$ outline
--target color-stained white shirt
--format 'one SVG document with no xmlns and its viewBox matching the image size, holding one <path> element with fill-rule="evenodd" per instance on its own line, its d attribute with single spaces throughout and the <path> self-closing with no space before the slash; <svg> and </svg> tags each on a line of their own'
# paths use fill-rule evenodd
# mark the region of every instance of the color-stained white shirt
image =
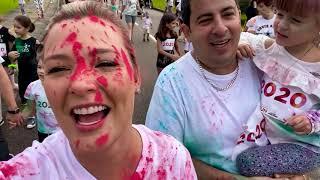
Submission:
<svg viewBox="0 0 320 180">
<path fill-rule="evenodd" d="M 40 143 L 34 140 L 32 147 L 28 148 L 24 151 L 13 158 L 6 162 L 0 162 L 0 179 L 29 180 L 58 180 L 62 179 L 75 180 L 94 180 L 96 178 L 82 166 L 76 158 L 71 149 L 68 141 L 62 131 L 59 131 L 45 139 L 43 143 Z M 184 146 L 172 137 L 149 129 L 142 125 L 133 125 L 139 132 L 142 139 L 143 146 L 141 158 L 135 173 L 132 179 L 158 179 L 171 180 L 175 179 L 192 180 L 197 179 L 190 155 Z"/>
<path fill-rule="evenodd" d="M 160 74 L 156 83 L 150 105 L 147 114 L 146 125 L 152 129 L 161 131 L 172 135 L 186 146 L 192 156 L 216 168 L 226 171 L 234 173 L 238 172 L 234 162 L 231 159 L 233 149 L 236 145 L 236 141 L 239 135 L 240 129 L 247 121 L 249 117 L 253 112 L 259 100 L 260 83 L 257 70 L 252 61 L 246 60 L 239 61 L 239 74 L 233 86 L 228 91 L 219 92 L 212 88 L 208 81 L 204 79 L 197 63 L 189 52 L 182 57 L 177 61 L 166 67 Z M 235 76 L 236 72 L 225 75 L 216 75 L 204 70 L 204 72 L 207 78 L 219 87 L 225 87 Z"/>
<path fill-rule="evenodd" d="M 259 15 L 252 18 L 248 21 L 246 25 L 248 29 L 247 31 L 252 31 L 256 33 L 257 34 L 262 34 L 272 38 L 276 37 L 275 36 L 274 29 L 273 27 L 274 21 L 276 17 L 276 15 L 272 16 L 274 17 L 270 19 L 266 19 L 264 18 L 260 15 Z"/>
</svg>

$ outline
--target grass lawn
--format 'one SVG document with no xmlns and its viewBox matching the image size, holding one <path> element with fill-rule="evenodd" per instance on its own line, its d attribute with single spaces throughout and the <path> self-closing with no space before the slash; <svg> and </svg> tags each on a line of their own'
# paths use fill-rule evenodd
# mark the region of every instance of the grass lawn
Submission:
<svg viewBox="0 0 320 180">
<path fill-rule="evenodd" d="M 3 15 L 12 10 L 17 8 L 18 6 L 18 0 L 0 0 L 1 1 L 0 10 L 0 15 Z"/>
</svg>

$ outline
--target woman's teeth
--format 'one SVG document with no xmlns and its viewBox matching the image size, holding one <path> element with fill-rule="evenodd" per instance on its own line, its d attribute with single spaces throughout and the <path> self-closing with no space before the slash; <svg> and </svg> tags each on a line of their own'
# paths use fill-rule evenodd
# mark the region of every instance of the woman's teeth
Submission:
<svg viewBox="0 0 320 180">
<path fill-rule="evenodd" d="M 107 108 L 104 106 L 90 106 L 92 107 L 84 108 L 77 108 L 73 109 L 73 113 L 77 115 L 85 115 L 97 113 L 97 112 L 105 110 Z"/>
</svg>

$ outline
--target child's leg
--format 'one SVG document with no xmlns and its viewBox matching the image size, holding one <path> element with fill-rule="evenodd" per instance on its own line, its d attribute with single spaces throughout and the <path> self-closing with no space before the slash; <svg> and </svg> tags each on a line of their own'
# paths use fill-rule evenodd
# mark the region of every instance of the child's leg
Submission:
<svg viewBox="0 0 320 180">
<path fill-rule="evenodd" d="M 149 41 L 149 33 L 147 33 L 147 41 Z"/>
<path fill-rule="evenodd" d="M 39 142 L 43 142 L 44 139 L 50 135 L 48 134 L 42 133 L 38 131 L 38 138 Z"/>
<path fill-rule="evenodd" d="M 307 172 L 309 172 L 318 167 L 320 167 L 320 154 L 314 152 L 306 148 L 299 145 L 293 144 L 284 143 L 282 144 L 277 144 L 260 147 L 256 147 L 250 148 L 238 155 L 236 162 L 237 167 L 242 175 L 250 177 L 253 176 L 266 176 L 271 177 L 275 174 L 290 174 L 301 175 Z"/>
<path fill-rule="evenodd" d="M 22 15 L 26 15 L 24 7 L 24 4 L 19 4 Z"/>
</svg>

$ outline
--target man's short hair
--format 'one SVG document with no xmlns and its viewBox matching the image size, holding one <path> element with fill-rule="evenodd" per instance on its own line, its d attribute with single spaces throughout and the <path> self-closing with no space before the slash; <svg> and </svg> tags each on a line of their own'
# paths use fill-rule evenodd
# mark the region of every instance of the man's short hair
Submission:
<svg viewBox="0 0 320 180">
<path fill-rule="evenodd" d="M 190 26 L 190 22 L 191 10 L 190 4 L 191 0 L 182 0 L 182 4 L 181 8 L 182 12 L 182 17 L 184 24 L 187 24 L 185 25 Z M 235 1 L 238 8 L 239 8 L 239 0 L 233 0 Z"/>
</svg>

